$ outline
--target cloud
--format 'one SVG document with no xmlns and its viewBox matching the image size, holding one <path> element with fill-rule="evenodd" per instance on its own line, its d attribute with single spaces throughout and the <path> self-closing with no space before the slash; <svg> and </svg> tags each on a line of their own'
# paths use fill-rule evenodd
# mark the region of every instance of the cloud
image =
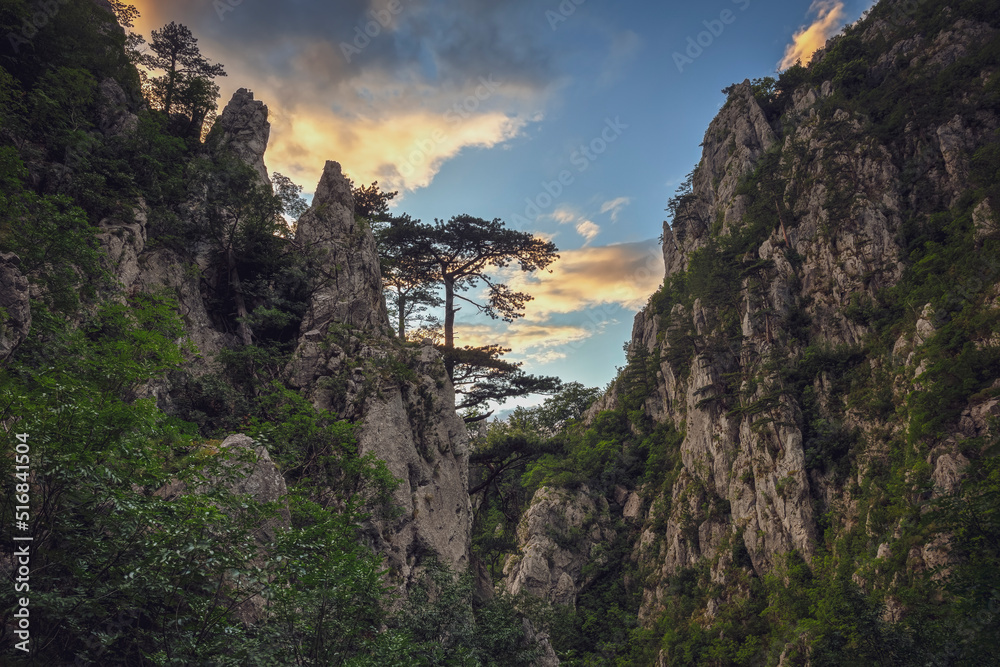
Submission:
<svg viewBox="0 0 1000 667">
<path fill-rule="evenodd" d="M 504 345 L 513 351 L 505 357 L 512 361 L 525 361 L 535 366 L 553 362 L 566 358 L 572 350 L 580 348 L 587 339 L 604 329 L 584 326 L 548 323 L 535 324 L 518 321 L 509 325 L 505 331 L 499 332 L 494 325 L 456 323 L 456 338 L 459 344 L 478 346 L 494 344 L 501 338 Z"/>
<path fill-rule="evenodd" d="M 584 327 L 573 325 L 566 325 L 530 323 L 516 321 L 508 326 L 503 335 L 504 345 L 522 353 L 528 350 L 551 349 L 571 343 L 583 341 L 592 334 Z M 498 333 L 496 327 L 487 324 L 456 323 L 456 344 L 479 346 L 497 343 Z"/>
<path fill-rule="evenodd" d="M 561 224 L 567 224 L 576 221 L 578 215 L 572 210 L 565 206 L 559 206 L 549 217 Z"/>
<path fill-rule="evenodd" d="M 631 203 L 630 198 L 624 197 L 620 197 L 613 200 L 608 201 L 602 204 L 600 210 L 601 214 L 610 212 L 611 216 L 612 222 L 617 223 L 621 211 Z"/>
<path fill-rule="evenodd" d="M 537 122 L 558 85 L 555 47 L 550 43 L 547 24 L 535 15 L 537 9 L 531 0 L 513 0 L 500 4 L 484 0 L 401 0 L 394 15 L 385 0 L 342 0 L 334 3 L 306 0 L 294 3 L 206 2 L 202 0 L 175 0 L 170 3 L 137 0 L 142 15 L 135 27 L 145 36 L 171 20 L 190 26 L 206 58 L 224 64 L 229 76 L 219 79 L 223 107 L 236 88 L 247 87 L 268 106 L 272 128 L 265 162 L 270 170 L 284 173 L 311 190 L 328 158 L 341 162 L 357 183 L 378 180 L 384 188 L 410 191 L 429 185 L 443 164 L 467 148 L 492 148 L 518 136 L 530 122 Z"/>
<path fill-rule="evenodd" d="M 793 37 L 793 43 L 786 47 L 785 54 L 778 66 L 778 70 L 784 70 L 800 61 L 804 65 L 808 63 L 815 52 L 824 46 L 827 40 L 835 34 L 845 24 L 845 10 L 843 0 L 817 0 L 810 6 L 810 12 L 814 12 L 818 15 L 812 24 L 797 31 Z"/>
<path fill-rule="evenodd" d="M 356 183 L 368 183 L 377 179 L 385 190 L 412 190 L 429 185 L 443 163 L 468 147 L 492 147 L 516 136 L 526 123 L 525 119 L 511 118 L 500 112 L 482 114 L 462 120 L 432 112 L 395 113 L 391 123 L 380 117 L 356 117 L 342 123 L 332 123 L 329 112 L 324 108 L 310 105 L 284 109 L 281 105 L 269 104 L 272 121 L 272 141 L 265 157 L 270 169 L 282 172 L 309 189 L 318 180 L 320 168 L 328 158 L 340 161 Z M 265 93 L 256 97 L 268 99 Z"/>
<path fill-rule="evenodd" d="M 573 313 L 595 307 L 603 307 L 605 316 L 620 307 L 637 310 L 644 306 L 648 298 L 662 283 L 664 267 L 662 253 L 658 241 L 651 241 L 584 248 L 560 252 L 560 259 L 550 266 L 552 272 L 525 273 L 512 271 L 504 278 L 512 289 L 530 294 L 535 298 L 527 304 L 525 322 L 546 322 L 551 315 Z"/>
<path fill-rule="evenodd" d="M 485 345 L 500 342 L 512 349 L 511 358 L 540 365 L 568 357 L 572 351 L 580 349 L 585 341 L 618 322 L 621 308 L 637 310 L 644 306 L 649 296 L 661 285 L 664 267 L 661 250 L 656 239 L 644 242 L 563 251 L 556 263 L 552 265 L 553 272 L 524 273 L 512 268 L 500 275 L 513 290 L 527 292 L 535 298 L 527 304 L 525 318 L 516 320 L 501 331 L 494 324 L 477 322 L 456 322 L 456 342 L 461 345 Z"/>
<path fill-rule="evenodd" d="M 589 220 L 582 220 L 576 223 L 575 229 L 585 240 L 585 244 L 589 244 L 601 231 L 598 225 Z"/>
<path fill-rule="evenodd" d="M 578 213 L 571 208 L 566 206 L 559 206 L 554 212 L 542 217 L 547 217 L 552 219 L 560 224 L 572 224 L 579 235 L 585 239 L 585 244 L 588 244 L 600 233 L 601 229 L 597 224 Z"/>
</svg>

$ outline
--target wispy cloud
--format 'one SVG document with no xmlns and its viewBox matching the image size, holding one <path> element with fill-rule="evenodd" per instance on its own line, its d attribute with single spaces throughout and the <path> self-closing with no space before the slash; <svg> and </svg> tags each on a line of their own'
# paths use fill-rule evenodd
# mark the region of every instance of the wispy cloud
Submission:
<svg viewBox="0 0 1000 667">
<path fill-rule="evenodd" d="M 504 345 L 512 348 L 514 356 L 521 357 L 533 356 L 539 360 L 543 354 L 549 361 L 566 357 L 566 352 L 557 348 L 580 342 L 590 337 L 594 333 L 584 327 L 570 324 L 565 325 L 546 323 L 529 323 L 518 321 L 509 325 L 503 335 Z M 486 324 L 477 324 L 457 323 L 456 328 L 456 340 L 461 345 L 487 345 L 496 343 L 498 335 L 496 327 Z"/>
<path fill-rule="evenodd" d="M 589 220 L 583 219 L 576 223 L 575 228 L 578 234 L 585 239 L 585 245 L 590 243 L 593 239 L 597 237 L 601 230 L 598 225 Z"/>
<path fill-rule="evenodd" d="M 620 197 L 606 202 L 602 204 L 600 211 L 602 214 L 610 212 L 611 216 L 612 222 L 617 223 L 622 210 L 631 203 L 631 199 L 627 197 Z"/>
<path fill-rule="evenodd" d="M 557 84 L 556 59 L 544 21 L 529 21 L 537 10 L 532 0 L 511 0 L 501 6 L 487 0 L 463 0 L 463 11 L 456 11 L 445 3 L 406 2 L 392 12 L 382 0 L 343 0 L 336 3 L 231 3 L 224 15 L 203 0 L 175 0 L 170 3 L 135 0 L 142 14 L 136 28 L 145 35 L 173 20 L 191 27 L 205 56 L 226 66 L 229 76 L 218 80 L 223 92 L 222 106 L 237 87 L 252 87 L 255 97 L 268 105 L 272 128 L 266 161 L 269 169 L 283 172 L 310 189 L 317 182 L 326 159 L 337 159 L 356 182 L 378 181 L 386 189 L 412 190 L 429 185 L 443 164 L 466 148 L 492 148 L 518 136 L 528 124 L 539 120 Z M 372 22 L 376 16 L 389 17 L 378 26 Z"/>
<path fill-rule="evenodd" d="M 793 66 L 797 61 L 807 65 L 814 53 L 825 45 L 826 41 L 845 25 L 845 10 L 844 3 L 840 0 L 817 0 L 810 6 L 810 12 L 815 13 L 816 17 L 812 24 L 797 31 L 793 37 L 793 43 L 786 47 L 785 54 L 778 66 L 779 71 Z"/>
<path fill-rule="evenodd" d="M 510 324 L 501 335 L 504 345 L 512 349 L 511 358 L 539 365 L 566 358 L 589 338 L 603 333 L 607 326 L 618 322 L 621 308 L 636 310 L 644 306 L 648 298 L 661 284 L 663 273 L 662 253 L 656 240 L 646 242 L 587 248 L 562 252 L 551 273 L 526 274 L 512 268 L 503 275 L 505 282 L 513 289 L 531 294 L 535 298 L 527 304 L 525 317 Z M 456 338 L 460 345 L 484 345 L 498 342 L 498 332 L 494 324 L 459 322 L 456 326 Z"/>
<path fill-rule="evenodd" d="M 571 224 L 577 232 L 585 241 L 585 245 L 589 243 L 601 233 L 601 227 L 573 209 L 566 206 L 562 206 L 546 216 L 561 224 Z"/>
<path fill-rule="evenodd" d="M 535 297 L 527 306 L 525 322 L 547 322 L 551 315 L 577 312 L 594 306 L 606 305 L 639 310 L 663 281 L 663 264 L 662 253 L 656 239 L 645 242 L 583 248 L 560 252 L 560 259 L 551 266 L 552 273 L 542 272 L 531 274 L 513 272 L 505 278 L 512 289 L 527 292 Z"/>
</svg>

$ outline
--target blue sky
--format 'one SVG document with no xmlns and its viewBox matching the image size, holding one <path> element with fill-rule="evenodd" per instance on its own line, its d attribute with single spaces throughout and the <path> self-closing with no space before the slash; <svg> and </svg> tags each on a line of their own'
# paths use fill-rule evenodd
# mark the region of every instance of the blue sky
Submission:
<svg viewBox="0 0 1000 667">
<path fill-rule="evenodd" d="M 573 0 L 491 2 L 487 0 L 298 0 L 280 3 L 191 0 L 152 3 L 140 0 L 138 31 L 146 34 L 172 20 L 190 26 L 207 58 L 225 65 L 229 76 L 219 80 L 224 103 L 238 87 L 246 87 L 269 106 L 272 129 L 266 163 L 312 191 L 326 159 L 338 160 L 358 185 L 374 181 L 401 192 L 395 210 L 428 221 L 464 213 L 505 220 L 509 226 L 552 238 L 562 254 L 551 275 L 510 275 L 510 280 L 535 295 L 523 319 L 509 326 L 459 313 L 459 344 L 505 343 L 527 371 L 603 387 L 624 363 L 623 343 L 630 338 L 633 316 L 663 279 L 659 243 L 667 200 L 697 162 L 705 129 L 725 100 L 721 89 L 735 82 L 774 74 L 792 44 L 803 57 L 847 22 L 857 20 L 871 0 L 717 0 L 703 3 Z"/>
</svg>

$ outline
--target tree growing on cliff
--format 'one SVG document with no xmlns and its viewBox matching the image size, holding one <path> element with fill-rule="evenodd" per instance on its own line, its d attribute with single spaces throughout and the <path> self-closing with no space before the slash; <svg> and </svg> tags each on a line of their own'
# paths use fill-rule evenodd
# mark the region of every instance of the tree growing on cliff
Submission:
<svg viewBox="0 0 1000 667">
<path fill-rule="evenodd" d="M 398 337 L 402 340 L 407 338 L 407 328 L 416 323 L 418 329 L 438 329 L 441 323 L 427 312 L 432 308 L 439 308 L 444 304 L 438 295 L 433 276 L 426 265 L 414 254 L 413 239 L 420 237 L 411 233 L 411 226 L 420 222 L 412 220 L 406 213 L 396 216 L 389 213 L 389 203 L 399 192 L 383 192 L 376 181 L 367 186 L 352 188 L 355 205 L 355 215 L 363 219 L 373 230 L 377 243 L 387 308 L 394 319 Z"/>
<path fill-rule="evenodd" d="M 236 334 L 244 346 L 250 346 L 263 330 L 278 331 L 286 328 L 302 315 L 301 299 L 290 299 L 287 292 L 300 292 L 302 253 L 289 243 L 290 230 L 283 214 L 298 217 L 306 206 L 298 195 L 302 188 L 283 175 L 275 173 L 273 188 L 264 183 L 253 169 L 234 156 L 224 155 L 211 166 L 213 178 L 209 179 L 207 223 L 203 231 L 217 255 L 216 295 L 224 302 L 231 305 Z"/>
<path fill-rule="evenodd" d="M 439 329 L 441 324 L 437 318 L 428 315 L 428 310 L 443 306 L 433 268 L 419 250 L 425 239 L 415 228 L 420 223 L 404 214 L 400 216 L 385 216 L 384 223 L 376 228 L 376 239 L 379 251 L 383 281 L 385 287 L 387 306 L 396 319 L 397 336 L 403 341 L 407 336 L 407 327 L 416 322 L 418 329 Z"/>
<path fill-rule="evenodd" d="M 192 127 L 196 126 L 199 132 L 206 118 L 215 110 L 218 88 L 213 81 L 217 76 L 226 76 L 223 65 L 211 63 L 201 55 L 196 39 L 187 27 L 172 22 L 159 30 L 153 30 L 150 45 L 152 53 L 142 54 L 140 64 L 150 70 L 165 72 L 160 76 L 149 78 L 146 92 L 152 105 L 167 114 L 180 111 L 191 119 Z"/>
<path fill-rule="evenodd" d="M 421 304 L 444 305 L 441 349 L 449 376 L 463 397 L 458 408 L 476 408 L 490 401 L 502 402 L 508 398 L 533 393 L 549 393 L 558 389 L 560 384 L 557 378 L 528 375 L 519 370 L 520 364 L 504 361 L 501 356 L 510 350 L 497 345 L 455 347 L 455 315 L 463 307 L 457 303 L 464 302 L 490 318 L 510 322 L 523 316 L 523 308 L 533 297 L 529 294 L 512 290 L 493 276 L 490 271 L 516 265 L 524 272 L 545 269 L 558 258 L 555 245 L 525 232 L 508 229 L 500 218 L 489 221 L 468 215 L 459 215 L 446 222 L 437 219 L 432 226 L 405 216 L 393 218 L 379 232 L 380 246 L 389 267 L 390 281 L 394 280 L 404 285 L 399 293 L 400 330 L 404 331 L 406 308 Z M 479 299 L 469 295 L 470 290 L 485 284 L 485 293 Z M 443 291 L 443 298 L 438 297 L 438 290 Z"/>
<path fill-rule="evenodd" d="M 558 258 L 556 245 L 525 232 L 508 229 L 500 218 L 489 221 L 467 215 L 457 215 L 447 222 L 436 219 L 433 226 L 414 222 L 405 230 L 412 260 L 424 267 L 444 289 L 444 346 L 452 350 L 455 346 L 455 315 L 461 308 L 456 302 L 463 301 L 490 318 L 510 322 L 523 316 L 524 306 L 534 298 L 527 293 L 514 291 L 487 273 L 491 269 L 503 269 L 515 263 L 525 272 L 545 269 Z M 464 294 L 481 283 L 486 285 L 485 298 L 476 300 Z"/>
</svg>

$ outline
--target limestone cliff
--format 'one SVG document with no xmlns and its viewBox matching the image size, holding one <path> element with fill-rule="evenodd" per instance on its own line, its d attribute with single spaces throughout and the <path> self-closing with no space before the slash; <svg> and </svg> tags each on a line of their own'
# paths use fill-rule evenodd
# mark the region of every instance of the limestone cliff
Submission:
<svg viewBox="0 0 1000 667">
<path fill-rule="evenodd" d="M 728 100 L 705 134 L 702 157 L 663 232 L 665 285 L 635 318 L 627 368 L 587 415 L 591 422 L 605 410 L 638 410 L 651 427 L 669 425 L 682 434 L 674 469 L 633 489 L 640 526 L 631 552 L 642 594 L 638 617 L 648 627 L 675 603 L 679 573 L 707 570 L 706 582 L 719 590 L 695 616 L 707 626 L 720 606 L 746 594 L 744 573 L 760 577 L 783 566 L 788 556 L 842 558 L 838 539 L 863 544 L 851 565 L 854 581 L 886 598 L 885 618 L 898 620 L 901 609 L 892 592 L 907 576 L 948 562 L 946 537 L 909 532 L 909 515 L 925 501 L 956 490 L 964 467 L 996 432 L 1000 378 L 993 363 L 998 345 L 1000 276 L 991 253 L 997 238 L 990 177 L 971 178 L 998 141 L 995 50 L 999 31 L 983 21 L 929 8 L 917 18 L 901 3 L 884 2 L 867 19 L 827 45 L 808 68 L 789 72 L 774 90 L 747 80 L 728 89 Z M 598 504 L 616 493 L 608 488 L 554 502 L 551 489 L 540 489 L 521 521 L 520 552 L 508 564 L 507 586 L 527 588 L 552 601 L 567 601 L 586 584 L 577 562 L 591 547 L 547 548 L 548 563 L 574 563 L 573 567 L 526 567 L 548 539 L 537 514 L 570 515 L 582 504 Z M 953 265 L 937 264 L 955 285 L 936 292 L 918 262 L 930 263 L 941 247 L 958 247 Z M 941 394 L 957 374 L 955 351 L 962 347 L 982 360 L 965 390 Z M 960 100 L 932 101 L 930 88 L 967 67 Z M 882 562 L 900 548 L 909 554 L 892 579 Z M 885 479 L 894 479 L 911 494 L 904 499 L 888 495 Z M 857 47 L 855 58 L 851 77 L 844 74 L 844 51 Z M 963 338 L 956 348 L 937 336 L 943 327 Z M 973 329 L 959 329 L 959 312 L 980 318 Z M 906 88 L 913 103 L 880 97 L 890 96 Z M 628 500 L 611 505 L 623 517 Z M 958 221 L 946 230 L 935 227 L 945 219 Z M 646 427 L 631 413 L 636 433 Z M 886 505 L 900 508 L 887 519 Z"/>
<path fill-rule="evenodd" d="M 290 250 L 305 256 L 320 277 L 309 298 L 285 378 L 315 404 L 359 425 L 358 436 L 361 454 L 375 453 L 402 482 L 394 499 L 403 512 L 398 520 L 370 525 L 368 535 L 402 582 L 407 584 L 419 564 L 433 557 L 461 572 L 467 566 L 471 526 L 471 508 L 468 493 L 468 434 L 454 407 L 454 393 L 439 354 L 431 347 L 406 347 L 392 337 L 383 296 L 379 262 L 371 230 L 355 215 L 351 184 L 335 161 L 327 163 L 309 210 L 300 218 Z M 118 286 L 119 299 L 136 292 L 168 292 L 176 299 L 194 350 L 185 373 L 148 389 L 166 410 L 176 410 L 192 383 L 204 382 L 219 371 L 218 354 L 240 349 L 240 343 L 213 301 L 213 250 L 208 241 L 147 245 L 149 221 L 142 202 L 128 219 L 107 219 L 101 222 L 105 264 Z M 261 182 L 270 185 L 264 159 L 270 129 L 266 105 L 241 88 L 223 111 L 205 146 L 205 159 L 213 159 L 227 152 L 251 167 Z M 210 182 L 192 182 L 181 223 L 196 229 L 211 217 Z M 110 83 L 105 113 L 108 134 L 128 132 L 133 124 Z M 19 311 L 12 307 L 8 325 L 13 335 L 2 338 L 4 347 L 16 344 Z M 3 276 L 17 285 L 16 262 L 5 260 Z"/>
<path fill-rule="evenodd" d="M 337 162 L 327 163 L 310 209 L 299 220 L 295 243 L 320 254 L 324 275 L 323 285 L 314 292 L 301 328 L 302 336 L 287 371 L 292 384 L 303 389 L 317 407 L 331 410 L 361 424 L 358 435 L 361 454 L 373 453 L 386 462 L 394 476 L 403 481 L 394 498 L 404 512 L 399 519 L 371 525 L 370 535 L 377 549 L 387 555 L 395 573 L 408 583 L 415 568 L 431 556 L 461 572 L 467 567 L 471 530 L 471 505 L 468 493 L 468 435 L 464 422 L 455 412 L 454 392 L 439 353 L 428 345 L 417 348 L 401 345 L 391 336 L 372 231 L 356 218 L 350 185 Z"/>
</svg>

